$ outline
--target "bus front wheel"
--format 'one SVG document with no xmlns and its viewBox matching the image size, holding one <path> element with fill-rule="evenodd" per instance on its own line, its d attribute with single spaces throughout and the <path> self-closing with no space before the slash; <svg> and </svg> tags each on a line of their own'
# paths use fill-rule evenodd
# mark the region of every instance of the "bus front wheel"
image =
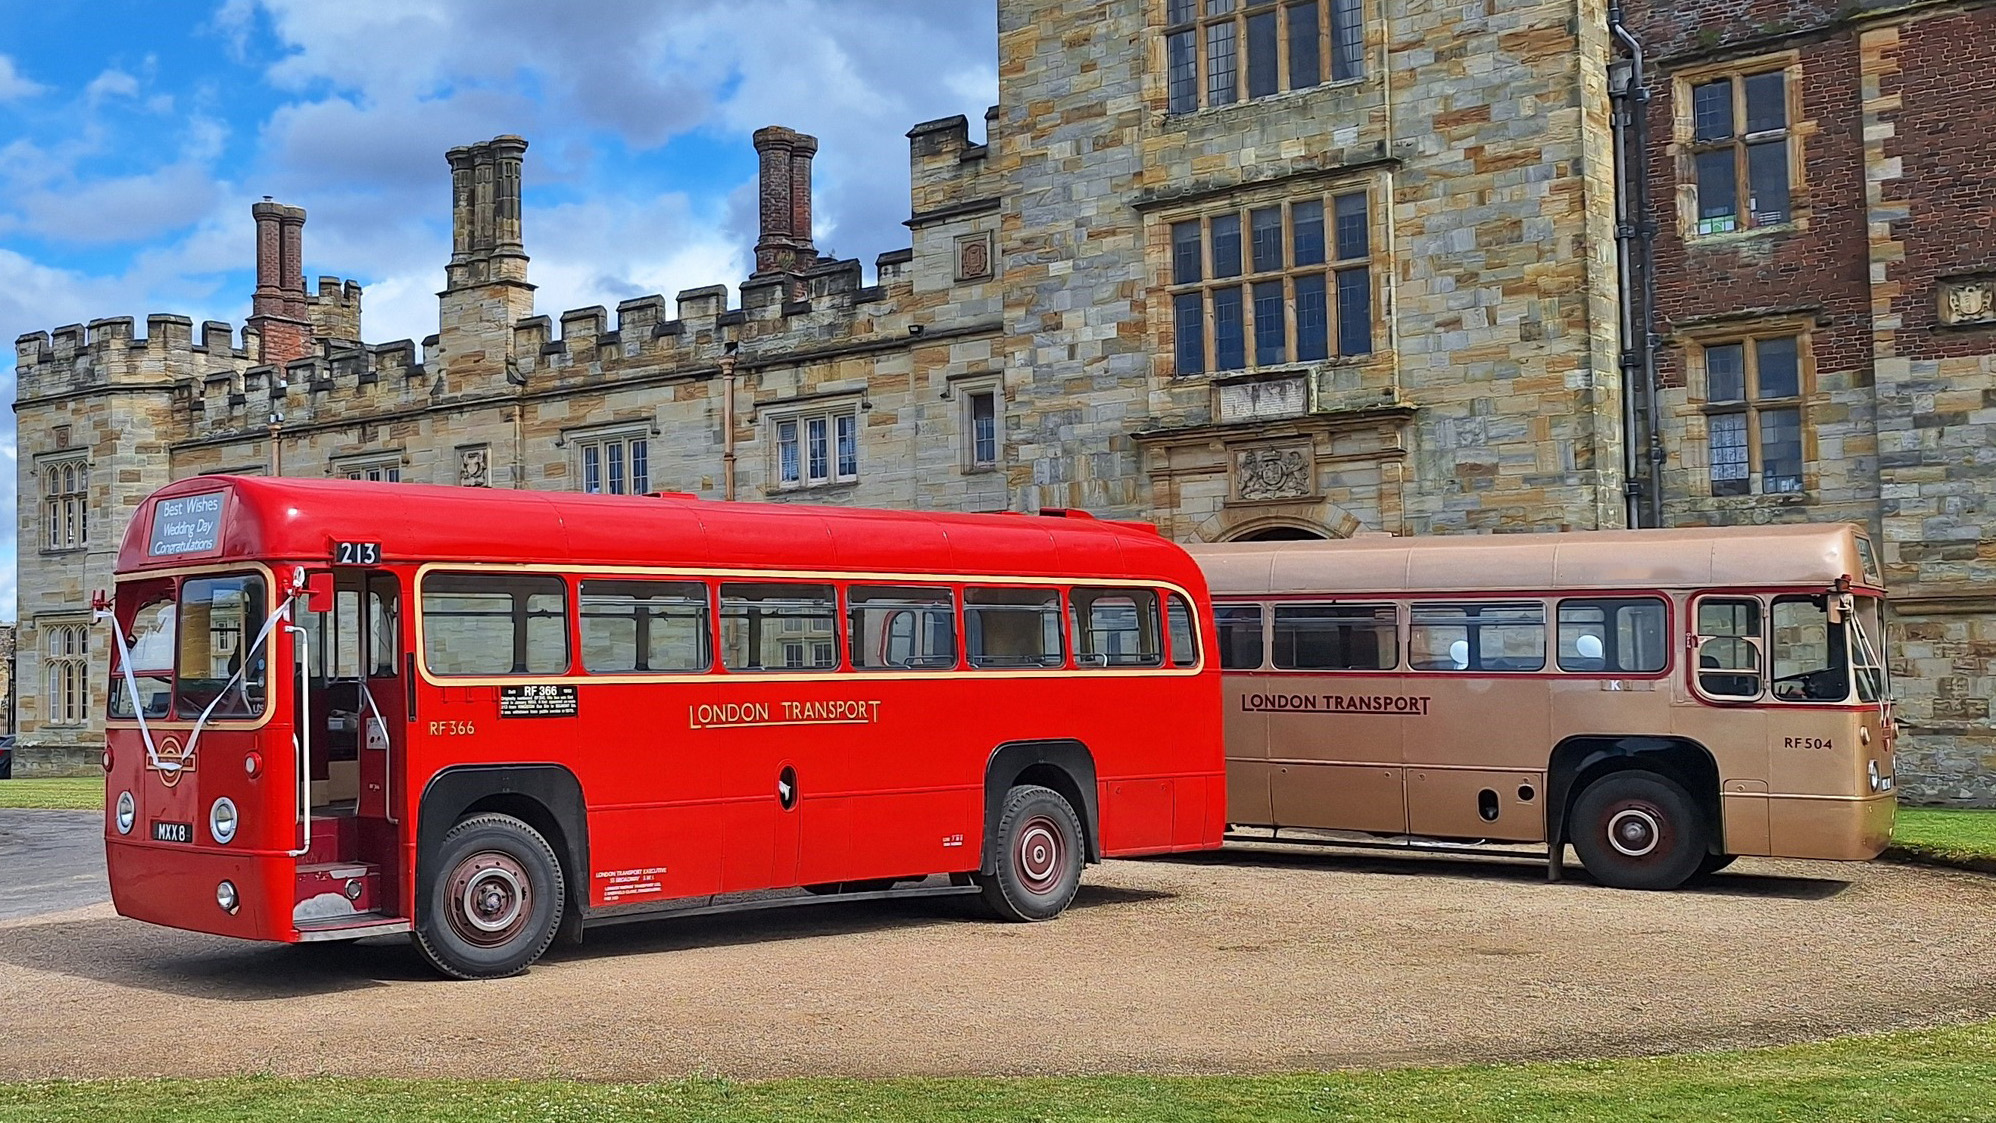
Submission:
<svg viewBox="0 0 1996 1123">
<path fill-rule="evenodd" d="M 419 895 L 415 941 L 422 954 L 440 972 L 459 979 L 501 978 L 519 973 L 540 957 L 555 937 L 562 917 L 564 882 L 559 861 L 544 837 L 521 819 L 501 814 L 480 814 L 458 823 L 444 838 Z"/>
<path fill-rule="evenodd" d="M 1588 786 L 1575 803 L 1570 840 L 1587 871 L 1600 883 L 1617 888 L 1652 890 L 1675 889 L 1696 874 L 1708 851 L 1706 829 L 1694 801 L 1680 785 L 1666 777 L 1643 771 L 1625 771 L 1604 776 Z"/>
<path fill-rule="evenodd" d="M 1077 892 L 1084 859 L 1082 827 L 1078 816 L 1065 798 L 1051 789 L 1031 784 L 1012 788 L 1005 797 L 994 836 L 994 872 L 978 876 L 985 905 L 1000 919 L 1015 921 L 1038 921 L 1050 919 L 1065 910 Z"/>
</svg>

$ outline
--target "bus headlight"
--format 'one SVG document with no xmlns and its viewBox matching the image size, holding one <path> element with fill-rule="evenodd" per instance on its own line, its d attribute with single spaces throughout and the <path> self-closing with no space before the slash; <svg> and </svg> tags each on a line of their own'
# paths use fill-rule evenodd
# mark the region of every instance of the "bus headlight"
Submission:
<svg viewBox="0 0 1996 1123">
<path fill-rule="evenodd" d="M 225 797 L 216 800 L 211 808 L 209 823 L 211 835 L 217 843 L 224 844 L 231 842 L 237 832 L 239 819 L 237 809 L 231 800 Z"/>
<path fill-rule="evenodd" d="M 232 881 L 224 880 L 218 884 L 216 892 L 216 900 L 219 907 L 225 912 L 233 915 L 239 908 L 239 898 L 237 890 Z"/>
<path fill-rule="evenodd" d="M 1892 790 L 1894 786 L 1894 777 L 1882 773 L 1879 763 L 1875 758 L 1868 762 L 1868 778 L 1870 789 L 1873 793 L 1881 793 Z"/>
<path fill-rule="evenodd" d="M 134 798 L 129 791 L 123 791 L 117 798 L 115 809 L 115 824 L 120 834 L 129 834 L 135 825 L 136 811 Z"/>
</svg>

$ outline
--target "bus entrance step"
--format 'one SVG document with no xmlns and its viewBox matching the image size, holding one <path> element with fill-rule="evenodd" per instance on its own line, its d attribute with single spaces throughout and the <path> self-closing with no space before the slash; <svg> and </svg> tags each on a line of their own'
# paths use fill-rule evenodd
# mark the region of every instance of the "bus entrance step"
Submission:
<svg viewBox="0 0 1996 1123">
<path fill-rule="evenodd" d="M 308 920 L 295 923 L 299 942 L 316 942 L 358 939 L 373 936 L 400 934 L 411 931 L 412 925 L 408 920 L 375 913 L 365 913 L 338 919 Z"/>
<path fill-rule="evenodd" d="M 314 816 L 311 821 L 311 846 L 301 860 L 302 864 L 322 864 L 349 861 L 357 851 L 358 843 L 357 820 L 351 816 Z"/>
<path fill-rule="evenodd" d="M 373 912 L 380 904 L 379 871 L 373 864 L 349 862 L 302 863 L 297 869 L 293 919 L 300 927 L 309 922 L 345 920 Z"/>
</svg>

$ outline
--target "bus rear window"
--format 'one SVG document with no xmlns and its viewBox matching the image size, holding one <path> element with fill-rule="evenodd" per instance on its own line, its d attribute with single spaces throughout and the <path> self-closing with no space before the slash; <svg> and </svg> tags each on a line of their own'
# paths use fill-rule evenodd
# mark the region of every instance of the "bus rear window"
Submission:
<svg viewBox="0 0 1996 1123">
<path fill-rule="evenodd" d="M 1413 669 L 1435 671 L 1528 672 L 1543 670 L 1546 663 L 1545 606 L 1534 602 L 1505 603 L 1418 603 L 1410 608 L 1409 661 Z"/>
<path fill-rule="evenodd" d="M 1274 666 L 1283 669 L 1390 670 L 1398 665 L 1397 611 L 1393 605 L 1279 605 L 1274 608 Z"/>
<path fill-rule="evenodd" d="M 455 676 L 528 674 L 543 675 L 564 673 L 569 665 L 565 584 L 559 577 L 521 574 L 442 574 L 425 577 L 422 592 L 425 661 L 432 674 Z"/>
<path fill-rule="evenodd" d="M 1077 665 L 1085 667 L 1157 667 L 1164 663 L 1156 594 L 1146 589 L 1081 587 L 1070 590 L 1069 598 Z"/>
<path fill-rule="evenodd" d="M 1199 664 L 1199 650 L 1190 607 L 1182 596 L 1171 592 L 1167 597 L 1167 622 L 1171 651 L 1171 662 L 1174 667 L 1193 667 Z"/>
<path fill-rule="evenodd" d="M 1036 588 L 972 588 L 964 590 L 965 647 L 971 666 L 988 669 L 1060 667 L 1064 662 L 1059 594 L 1056 590 Z"/>
</svg>

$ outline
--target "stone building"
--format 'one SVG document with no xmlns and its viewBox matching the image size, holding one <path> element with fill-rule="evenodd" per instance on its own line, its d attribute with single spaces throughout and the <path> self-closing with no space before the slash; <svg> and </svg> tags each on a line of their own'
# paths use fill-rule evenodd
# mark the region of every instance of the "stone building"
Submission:
<svg viewBox="0 0 1996 1123">
<path fill-rule="evenodd" d="M 690 491 L 707 497 L 985 510 L 1072 507 L 1151 520 L 1180 539 L 1591 529 L 1627 521 L 1611 61 L 1617 53 L 1600 0 L 1403 0 L 998 0 L 1000 96 L 977 137 L 963 116 L 916 125 L 910 135 L 911 246 L 879 255 L 870 286 L 859 262 L 820 258 L 810 240 L 812 138 L 779 127 L 758 131 L 760 226 L 753 273 L 741 283 L 539 316 L 520 205 L 527 142 L 510 136 L 450 152 L 455 237 L 435 337 L 366 346 L 356 285 L 302 280 L 302 211 L 260 204 L 255 312 L 243 330 L 155 315 L 141 340 L 126 319 L 20 337 L 22 678 L 20 716 L 27 753 L 92 755 L 103 659 L 83 622 L 88 589 L 106 584 L 116 535 L 136 499 L 165 480 L 199 472 L 258 471 L 504 487 Z M 1669 515 L 1684 522 L 1744 517 L 1875 517 L 1877 486 L 1810 484 L 1816 507 L 1784 507 L 1788 493 L 1707 498 L 1702 406 L 1684 398 L 1681 347 L 1665 355 Z M 1865 449 L 1839 429 L 1865 409 L 1851 391 L 1811 412 L 1810 479 L 1862 475 Z M 1672 332 L 1690 329 L 1672 289 L 1661 301 Z M 1667 237 L 1657 247 L 1665 271 L 1691 269 Z M 1674 120 L 1662 96 L 1651 104 L 1661 138 Z M 1915 786 L 1924 766 L 1916 748 L 1902 774 Z M 1674 179 L 1658 170 L 1658 198 L 1674 198 Z M 1702 280 L 1683 299 L 1720 301 Z"/>
<path fill-rule="evenodd" d="M 1649 186 L 1655 205 L 1661 432 L 1671 457 L 1663 473 L 1666 519 L 1675 525 L 1834 519 L 1870 525 L 1879 542 L 1896 618 L 1892 664 L 1917 795 L 1996 801 L 1996 728 L 1988 709 L 1996 688 L 1996 158 L 1986 140 L 1996 128 L 1996 3 L 1680 0 L 1630 12 L 1658 72 L 1651 77 Z"/>
</svg>

